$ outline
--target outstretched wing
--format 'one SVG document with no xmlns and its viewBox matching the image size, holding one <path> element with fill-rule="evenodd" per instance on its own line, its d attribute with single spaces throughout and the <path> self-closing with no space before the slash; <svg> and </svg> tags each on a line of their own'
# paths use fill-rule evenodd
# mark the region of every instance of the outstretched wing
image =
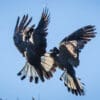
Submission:
<svg viewBox="0 0 100 100">
<path fill-rule="evenodd" d="M 66 47 L 64 52 L 64 48 L 65 47 L 60 47 L 63 48 L 61 51 L 61 49 L 59 50 L 55 47 L 49 51 L 51 51 L 51 53 L 47 55 L 45 55 L 45 58 L 43 62 L 44 66 L 47 70 L 52 71 L 51 69 L 56 69 L 56 67 L 58 67 L 62 70 L 64 71 L 60 78 L 60 80 L 63 80 L 66 87 L 67 87 L 68 91 L 71 91 L 73 94 L 78 95 L 84 95 L 84 90 L 83 85 L 80 81 L 76 76 L 76 74 L 73 66 L 68 63 L 68 61 L 67 61 L 69 57 L 67 56 L 68 54 L 66 52 Z"/>
<path fill-rule="evenodd" d="M 22 54 L 24 55 L 24 52 L 26 48 L 26 41 L 24 39 L 27 33 L 28 32 L 29 32 L 32 27 L 33 29 L 33 25 L 30 27 L 28 27 L 28 26 L 32 20 L 32 19 L 31 17 L 28 21 L 28 15 L 24 15 L 22 19 L 21 20 L 20 22 L 20 17 L 17 18 L 17 20 L 14 32 L 14 36 L 13 37 L 15 45 Z"/>
<path fill-rule="evenodd" d="M 17 34 L 17 38 L 19 39 L 19 36 L 18 35 L 21 34 L 20 38 L 21 37 L 20 41 L 21 39 L 21 42 L 16 44 L 16 45 L 22 54 L 23 53 L 24 53 L 27 60 L 27 64 L 26 62 L 24 69 L 23 67 L 22 71 L 20 71 L 18 75 L 20 75 L 20 73 L 26 72 L 26 73 L 23 77 L 23 74 L 21 79 L 23 79 L 27 76 L 27 72 L 28 73 L 31 73 L 32 70 L 32 74 L 30 74 L 32 75 L 28 77 L 30 77 L 30 81 L 32 81 L 34 78 L 37 82 L 37 78 L 40 77 L 41 80 L 44 81 L 44 77 L 48 79 L 51 77 L 52 77 L 52 73 L 51 72 L 47 72 L 46 69 L 45 71 L 43 66 L 42 68 L 41 60 L 41 56 L 43 56 L 46 51 L 46 44 L 47 46 L 46 38 L 47 32 L 47 28 L 49 21 L 49 17 L 48 10 L 46 9 L 44 9 L 42 13 L 42 15 L 38 25 L 36 29 L 32 28 L 35 26 L 28 27 L 28 26 L 30 23 L 32 19 L 29 19 L 28 23 L 27 20 L 28 18 L 26 17 L 25 19 L 23 16 L 21 23 L 22 24 L 18 26 L 18 24 L 16 25 L 19 29 L 20 28 L 21 31 L 19 32 L 18 30 Z M 26 70 L 26 69 L 29 70 L 31 70 L 31 71 L 28 72 Z M 17 24 L 19 22 L 18 20 Z M 26 52 L 23 51 L 27 50 L 26 51 Z M 16 28 L 15 29 L 16 31 Z M 23 48 L 24 47 L 26 48 Z M 33 67 L 35 68 L 32 68 Z"/>
<path fill-rule="evenodd" d="M 80 53 L 82 48 L 83 50 L 83 48 L 87 42 L 91 40 L 91 39 L 95 37 L 95 32 L 96 34 L 95 30 L 95 26 L 89 25 L 84 27 L 83 27 L 74 32 L 70 35 L 69 36 L 64 38 L 61 42 L 60 45 L 60 49 L 67 53 L 67 55 L 66 55 L 68 58 L 69 63 L 73 66 L 78 66 L 79 64 L 79 51 Z"/>
<path fill-rule="evenodd" d="M 94 36 L 95 38 L 95 31 L 94 33 L 95 27 L 91 25 L 87 25 L 89 26 L 86 26 L 82 28 L 79 29 L 67 37 L 66 37 L 61 41 L 59 49 L 59 64 L 61 68 L 63 66 L 65 69 L 64 74 L 60 77 L 63 77 L 60 79 L 64 80 L 65 87 L 66 85 L 68 89 L 68 90 L 72 92 L 73 94 L 80 95 L 84 95 L 84 90 L 83 85 L 80 81 L 76 76 L 75 70 L 74 69 L 74 65 L 76 68 L 79 64 L 79 53 L 83 47 L 84 47 L 86 43 L 92 39 Z"/>
<path fill-rule="evenodd" d="M 43 11 L 41 17 L 41 18 L 36 29 L 36 33 L 39 34 L 46 36 L 48 34 L 47 31 L 48 29 L 47 28 L 50 21 L 50 15 L 47 8 L 43 9 Z"/>
<path fill-rule="evenodd" d="M 37 50 L 38 51 L 38 55 L 40 55 L 40 56 L 43 55 L 46 52 L 46 46 L 47 46 L 46 36 L 47 36 L 48 32 L 47 32 L 47 26 L 48 26 L 50 20 L 50 16 L 48 12 L 48 9 L 46 8 L 43 11 L 42 13 L 41 19 L 40 19 L 39 23 L 36 29 L 35 30 L 33 35 L 33 41 L 34 41 L 34 43 L 36 46 L 39 49 Z M 39 50 L 39 51 L 38 50 Z"/>
</svg>

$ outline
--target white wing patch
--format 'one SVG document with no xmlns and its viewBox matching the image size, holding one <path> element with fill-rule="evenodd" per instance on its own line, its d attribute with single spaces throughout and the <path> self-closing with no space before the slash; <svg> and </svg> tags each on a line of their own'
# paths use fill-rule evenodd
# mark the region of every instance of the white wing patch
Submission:
<svg viewBox="0 0 100 100">
<path fill-rule="evenodd" d="M 44 56 L 41 57 L 41 63 L 44 68 L 46 71 L 50 71 L 54 66 L 55 68 L 55 62 L 53 58 L 54 57 L 51 57 L 49 53 L 45 53 Z"/>
</svg>

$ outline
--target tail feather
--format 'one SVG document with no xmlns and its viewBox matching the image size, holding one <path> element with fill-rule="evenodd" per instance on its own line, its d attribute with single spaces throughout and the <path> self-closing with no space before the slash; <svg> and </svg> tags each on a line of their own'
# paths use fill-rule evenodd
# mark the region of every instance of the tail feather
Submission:
<svg viewBox="0 0 100 100">
<path fill-rule="evenodd" d="M 44 71 L 44 77 L 47 79 L 51 79 L 49 78 L 53 77 L 53 75 L 51 71 L 47 72 L 48 71 Z"/>
<path fill-rule="evenodd" d="M 38 75 L 42 82 L 46 81 L 45 80 L 43 74 L 42 67 L 38 67 L 37 69 L 36 67 L 36 71 Z"/>
<path fill-rule="evenodd" d="M 24 80 L 28 75 L 29 79 L 30 82 L 35 81 L 33 82 L 38 83 L 39 79 L 40 78 L 43 83 L 45 81 L 44 78 L 49 79 L 52 77 L 53 77 L 52 72 L 50 71 L 46 71 L 42 66 L 37 69 L 33 68 L 35 67 L 33 66 L 27 62 L 26 62 L 23 68 L 19 71 L 17 75 L 20 76 L 21 76 L 21 80 Z"/>
<path fill-rule="evenodd" d="M 60 79 L 64 81 L 64 83 L 67 88 L 69 92 L 71 92 L 76 95 L 84 95 L 84 90 L 83 83 L 80 82 L 80 79 L 77 78 L 72 76 L 71 75 L 66 72 L 68 71 L 63 71 L 65 72 L 61 75 Z"/>
<path fill-rule="evenodd" d="M 27 62 L 26 62 L 23 68 L 19 71 L 17 75 L 20 76 L 21 76 L 21 80 L 23 80 L 28 76 L 29 77 L 29 81 L 32 82 L 34 80 L 35 83 L 38 83 L 38 78 L 39 78 L 37 73 L 33 66 L 32 66 Z"/>
</svg>

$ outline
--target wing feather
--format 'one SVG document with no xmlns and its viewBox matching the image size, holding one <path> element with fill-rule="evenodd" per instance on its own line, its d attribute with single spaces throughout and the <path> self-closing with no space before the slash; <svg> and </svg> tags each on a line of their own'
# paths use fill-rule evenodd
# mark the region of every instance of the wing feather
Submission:
<svg viewBox="0 0 100 100">
<path fill-rule="evenodd" d="M 28 15 L 24 15 L 20 21 L 20 17 L 18 17 L 16 23 L 14 33 L 13 39 L 16 47 L 18 48 L 19 52 L 21 52 L 24 56 L 24 54 L 26 47 L 26 41 L 23 41 L 23 38 L 26 33 L 30 31 L 31 27 L 32 29 L 33 27 L 32 25 L 29 29 L 28 25 L 31 23 L 32 19 L 31 17 L 28 21 Z"/>
<path fill-rule="evenodd" d="M 88 26 L 85 26 L 72 33 L 72 34 L 67 37 L 66 37 L 61 41 L 60 46 L 61 48 L 62 44 L 66 49 L 66 53 L 67 51 L 70 56 L 68 59 L 69 59 L 70 63 L 73 62 L 77 62 L 77 64 L 73 63 L 73 66 L 78 66 L 79 65 L 78 61 L 79 63 L 79 54 L 85 45 L 85 44 L 89 43 L 87 42 L 89 41 L 93 38 L 94 38 L 96 33 L 95 30 L 95 26 L 91 25 L 86 25 Z"/>
<path fill-rule="evenodd" d="M 47 72 L 51 71 L 55 71 L 56 66 L 57 67 L 56 63 L 54 59 L 50 54 L 51 53 L 45 53 L 43 57 L 41 59 L 41 63 L 44 68 Z"/>
<path fill-rule="evenodd" d="M 48 9 L 46 8 L 44 9 L 43 10 L 42 15 L 38 25 L 36 29 L 36 33 L 38 33 L 39 35 L 39 33 L 46 36 L 47 34 L 46 30 L 47 32 L 47 27 L 50 21 L 50 14 L 48 13 Z"/>
<path fill-rule="evenodd" d="M 44 56 L 42 55 L 46 52 L 47 42 L 46 37 L 48 33 L 47 30 L 47 29 L 49 22 L 50 18 L 49 17 L 48 10 L 49 9 L 45 8 L 42 13 L 42 14 L 41 18 L 37 27 L 34 31 L 33 38 L 34 44 L 36 45 L 38 54 L 40 56 Z"/>
</svg>

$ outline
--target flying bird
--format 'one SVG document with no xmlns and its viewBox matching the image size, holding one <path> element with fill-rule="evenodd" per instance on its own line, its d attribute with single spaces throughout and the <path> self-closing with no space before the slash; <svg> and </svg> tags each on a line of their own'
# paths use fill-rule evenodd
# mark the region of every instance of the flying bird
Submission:
<svg viewBox="0 0 100 100">
<path fill-rule="evenodd" d="M 95 26 L 91 25 L 86 25 L 88 26 L 85 26 L 77 30 L 70 35 L 64 38 L 60 43 L 60 44 L 59 48 L 55 47 L 54 48 L 50 50 L 50 52 L 45 54 L 41 63 L 43 64 L 44 68 L 48 70 L 49 71 L 53 69 L 54 69 L 55 71 L 58 66 L 63 72 L 63 73 L 60 78 L 60 80 L 63 80 L 66 87 L 67 87 L 68 91 L 71 91 L 73 94 L 78 95 L 84 95 L 84 83 L 80 82 L 80 78 L 77 78 L 75 70 L 75 68 L 79 66 L 80 61 L 79 58 L 79 54 L 84 47 L 88 42 L 89 41 L 93 38 L 94 38 L 96 33 L 95 30 Z"/>
<path fill-rule="evenodd" d="M 14 40 L 15 45 L 22 54 L 26 59 L 26 62 L 23 68 L 19 71 L 18 75 L 22 77 L 21 78 L 22 80 L 26 78 L 26 76 L 30 76 L 29 77 L 30 82 L 35 81 L 35 83 L 38 83 L 39 77 L 43 83 L 44 82 L 46 77 L 46 79 L 51 79 L 49 78 L 53 77 L 53 74 L 56 70 L 56 68 L 60 68 L 63 72 L 63 73 L 60 78 L 60 80 L 63 80 L 66 87 L 67 87 L 68 91 L 71 91 L 73 94 L 78 95 L 84 95 L 84 85 L 76 75 L 75 68 L 79 66 L 80 63 L 79 54 L 84 47 L 88 42 L 89 41 L 96 36 L 95 28 L 96 27 L 92 25 L 88 25 L 81 28 L 77 30 L 68 36 L 63 39 L 60 43 L 59 48 L 55 47 L 48 52 L 46 52 L 47 42 L 46 35 L 47 37 L 48 31 L 47 33 L 48 28 L 47 28 L 50 21 L 50 16 L 47 9 L 44 9 L 41 16 L 39 23 L 35 29 L 35 25 L 33 25 L 29 26 L 32 20 L 32 18 L 28 19 L 28 15 L 24 15 L 22 19 L 20 21 L 20 17 L 18 17 L 16 24 L 13 38 Z"/>
<path fill-rule="evenodd" d="M 45 8 L 42 13 L 40 20 L 36 28 L 33 28 L 36 26 L 34 25 L 29 26 L 30 22 L 31 24 L 32 18 L 30 18 L 29 20 L 28 15 L 24 15 L 22 19 L 20 21 L 20 17 L 18 17 L 15 28 L 14 32 L 14 36 L 13 37 L 15 45 L 22 54 L 26 59 L 26 62 L 24 66 L 20 72 L 19 71 L 18 75 L 21 76 L 22 81 L 27 75 L 28 74 L 30 78 L 30 82 L 32 82 L 34 80 L 36 84 L 38 81 L 38 77 L 42 80 L 40 81 L 44 81 L 44 77 L 48 79 L 53 76 L 52 75 L 51 72 L 47 72 L 41 64 L 41 56 L 43 56 L 46 51 L 47 43 L 46 37 L 48 33 L 47 31 L 48 27 L 47 29 L 50 20 L 50 16 L 48 12 L 48 9 Z"/>
</svg>

